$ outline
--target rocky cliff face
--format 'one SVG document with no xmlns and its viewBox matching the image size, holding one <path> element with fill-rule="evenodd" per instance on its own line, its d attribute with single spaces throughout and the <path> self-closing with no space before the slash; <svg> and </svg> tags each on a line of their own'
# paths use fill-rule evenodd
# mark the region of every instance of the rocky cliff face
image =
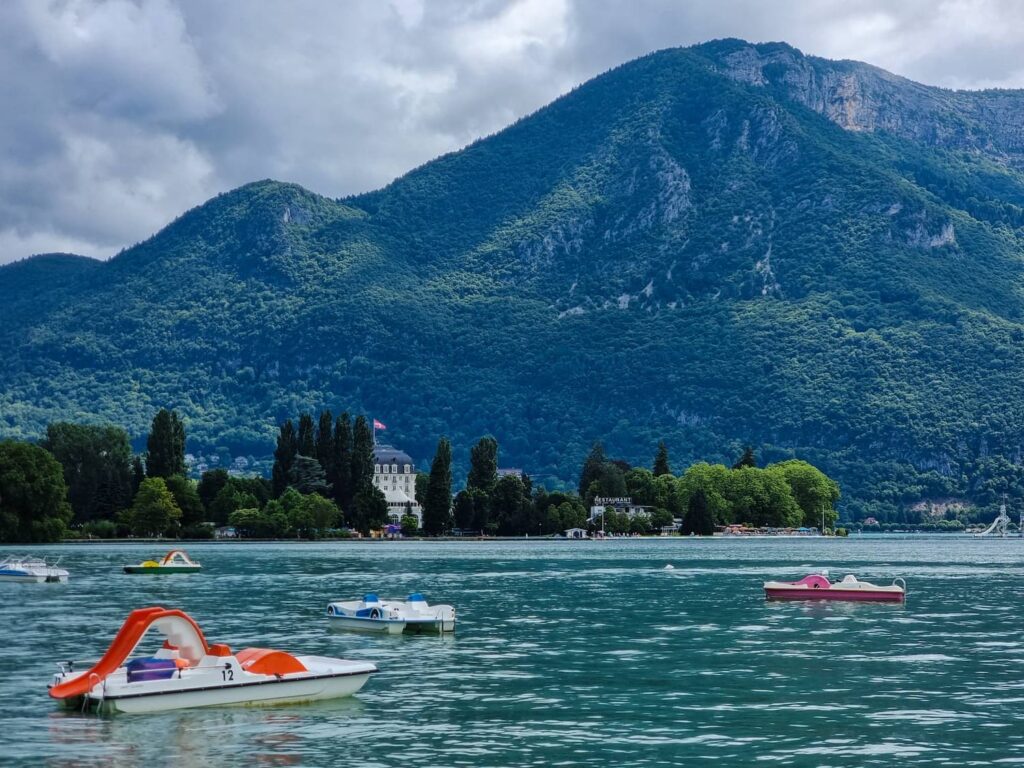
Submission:
<svg viewBox="0 0 1024 768">
<path fill-rule="evenodd" d="M 974 92 L 954 91 L 923 85 L 867 64 L 851 61 L 834 61 L 806 55 L 791 46 L 776 43 L 755 45 L 739 41 L 717 41 L 697 48 L 713 61 L 715 68 L 735 80 L 781 92 L 785 97 L 808 107 L 850 131 L 887 132 L 899 137 L 938 147 L 978 151 L 1017 168 L 1024 168 L 1024 91 L 997 90 Z"/>
</svg>

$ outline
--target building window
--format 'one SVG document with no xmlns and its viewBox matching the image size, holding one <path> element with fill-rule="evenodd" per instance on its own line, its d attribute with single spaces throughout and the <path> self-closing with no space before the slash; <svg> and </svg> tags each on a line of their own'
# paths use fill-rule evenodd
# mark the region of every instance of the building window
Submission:
<svg viewBox="0 0 1024 768">
<path fill-rule="evenodd" d="M 378 464 L 376 465 L 375 466 L 375 471 L 376 473 L 380 473 L 381 469 L 379 464 Z"/>
<path fill-rule="evenodd" d="M 408 475 L 411 471 L 411 468 L 409 464 L 405 464 L 404 468 L 404 472 Z"/>
</svg>

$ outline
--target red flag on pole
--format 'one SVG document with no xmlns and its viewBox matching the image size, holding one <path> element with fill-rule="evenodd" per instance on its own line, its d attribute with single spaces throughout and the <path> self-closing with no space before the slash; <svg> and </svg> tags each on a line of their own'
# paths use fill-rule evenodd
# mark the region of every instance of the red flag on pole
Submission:
<svg viewBox="0 0 1024 768">
<path fill-rule="evenodd" d="M 386 425 L 376 419 L 373 419 L 373 429 L 385 430 L 387 429 Z"/>
</svg>

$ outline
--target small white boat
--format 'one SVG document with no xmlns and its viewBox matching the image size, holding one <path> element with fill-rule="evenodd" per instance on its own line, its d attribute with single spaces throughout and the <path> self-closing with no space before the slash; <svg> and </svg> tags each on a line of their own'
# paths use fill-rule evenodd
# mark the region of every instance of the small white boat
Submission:
<svg viewBox="0 0 1024 768">
<path fill-rule="evenodd" d="M 394 599 L 381 600 L 376 594 L 367 594 L 362 600 L 333 602 L 328 604 L 327 614 L 333 621 L 335 626 L 351 630 L 397 634 L 404 632 L 428 632 L 441 633 L 455 631 L 455 609 L 450 605 L 429 605 L 421 593 L 413 593 L 406 600 Z"/>
<path fill-rule="evenodd" d="M 67 583 L 69 576 L 69 571 L 57 567 L 57 563 L 49 564 L 43 559 L 35 557 L 9 557 L 0 562 L 0 581 L 35 583 Z"/>
<path fill-rule="evenodd" d="M 209 644 L 192 618 L 179 610 L 152 607 L 135 610 L 129 615 L 102 658 L 83 671 L 75 670 L 75 662 L 62 662 L 49 688 L 49 695 L 71 706 L 132 713 L 146 713 L 194 707 L 294 703 L 348 696 L 357 692 L 378 668 L 372 663 L 309 655 L 294 655 L 278 650 L 251 647 L 235 653 L 226 645 Z M 152 655 L 128 660 L 151 627 L 164 636 L 163 646 Z"/>
</svg>

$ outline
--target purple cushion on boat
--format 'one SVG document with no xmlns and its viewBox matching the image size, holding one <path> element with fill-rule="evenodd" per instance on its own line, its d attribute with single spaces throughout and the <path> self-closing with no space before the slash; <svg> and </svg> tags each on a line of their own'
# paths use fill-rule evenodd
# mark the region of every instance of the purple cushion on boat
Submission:
<svg viewBox="0 0 1024 768">
<path fill-rule="evenodd" d="M 127 679 L 128 683 L 166 679 L 172 678 L 178 666 L 173 659 L 160 659 L 149 657 L 132 660 L 126 665 L 127 673 Z"/>
</svg>

